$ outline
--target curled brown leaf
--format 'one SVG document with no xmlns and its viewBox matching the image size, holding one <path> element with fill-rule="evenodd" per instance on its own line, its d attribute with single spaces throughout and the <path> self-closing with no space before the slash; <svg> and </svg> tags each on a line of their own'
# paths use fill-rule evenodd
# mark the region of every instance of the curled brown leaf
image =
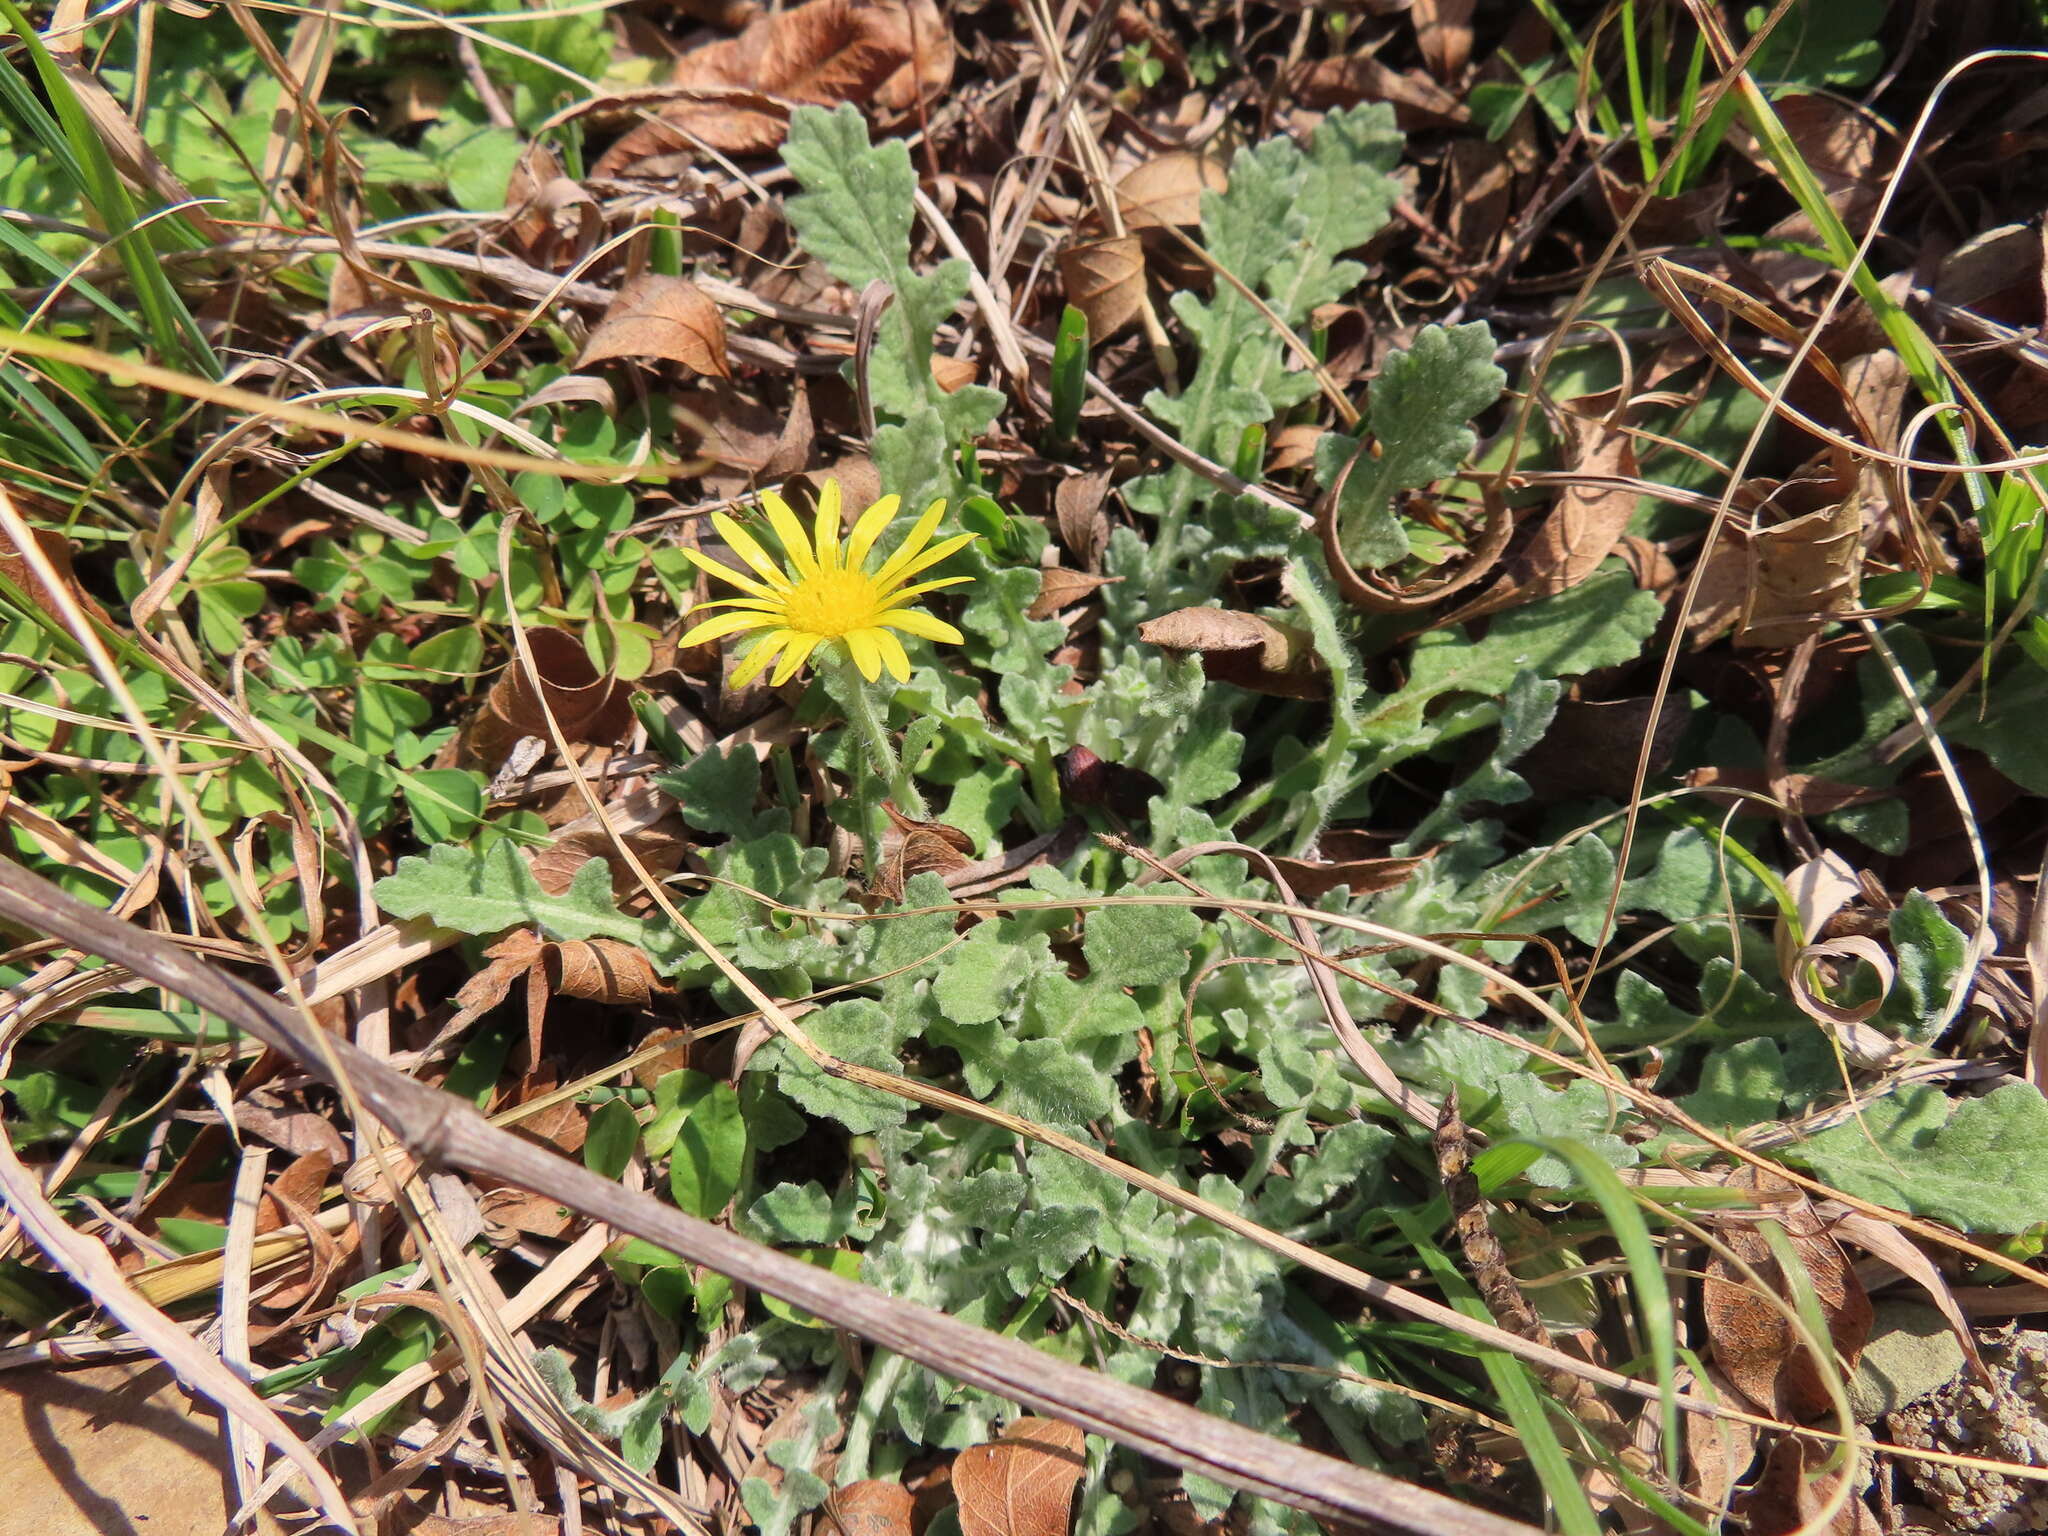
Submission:
<svg viewBox="0 0 2048 1536">
<path fill-rule="evenodd" d="M 1142 641 L 1168 649 L 1201 655 L 1206 677 L 1274 696 L 1309 699 L 1328 697 L 1328 671 L 1306 631 L 1236 610 L 1194 606 L 1141 623 L 1137 634 Z"/>
<path fill-rule="evenodd" d="M 699 374 L 730 378 L 724 319 L 716 303 L 688 279 L 656 273 L 643 273 L 625 282 L 578 354 L 576 366 L 579 370 L 601 361 L 621 358 L 671 360 Z"/>
<path fill-rule="evenodd" d="M 629 131 L 598 160 L 595 174 L 612 177 L 650 156 L 694 148 L 693 139 L 725 154 L 757 154 L 778 148 L 787 132 L 787 104 L 834 105 L 846 101 L 887 114 L 901 114 L 942 92 L 952 79 L 955 55 L 950 31 L 934 0 L 813 0 L 756 17 L 738 37 L 688 52 L 677 61 L 673 84 L 700 96 L 665 107 L 660 119 Z"/>
<path fill-rule="evenodd" d="M 1751 1221 L 1731 1214 L 1717 1223 L 1722 1243 L 1777 1293 L 1778 1304 L 1758 1293 L 1731 1259 L 1718 1252 L 1709 1259 L 1702 1295 L 1703 1315 L 1714 1349 L 1715 1363 L 1741 1393 L 1766 1412 L 1807 1421 L 1832 1409 L 1823 1374 L 1782 1309 L 1792 1296 L 1766 1238 Z M 1768 1199 L 1767 1214 L 1781 1223 L 1829 1328 L 1828 1344 L 1852 1371 L 1871 1326 L 1872 1306 L 1854 1269 L 1808 1201 L 1778 1177 L 1746 1169 L 1731 1181 Z"/>
<path fill-rule="evenodd" d="M 1074 244 L 1059 252 L 1058 263 L 1067 300 L 1086 315 L 1091 344 L 1100 344 L 1137 318 L 1144 304 L 1144 252 L 1136 235 L 1125 234 Z"/>
<path fill-rule="evenodd" d="M 466 744 L 477 760 L 494 768 L 520 739 L 529 736 L 548 738 L 547 713 L 551 713 L 564 738 L 571 742 L 609 743 L 617 740 L 630 721 L 630 685 L 615 676 L 600 676 L 579 639 L 563 630 L 536 628 L 525 632 L 537 669 L 533 678 L 515 662 L 491 689 L 483 711 L 470 723 Z"/>
<path fill-rule="evenodd" d="M 951 1482 L 958 1504 L 962 1536 L 1067 1536 L 1070 1527 L 1072 1494 L 1086 1466 L 1082 1431 L 1062 1421 L 1027 1417 L 1010 1424 L 999 1440 L 963 1450 L 953 1464 Z"/>
<path fill-rule="evenodd" d="M 1027 618 L 1038 620 L 1049 619 L 1062 610 L 1082 601 L 1103 585 L 1114 583 L 1122 579 L 1077 571 L 1059 566 L 1041 568 L 1041 583 L 1039 592 L 1026 611 Z"/>
</svg>

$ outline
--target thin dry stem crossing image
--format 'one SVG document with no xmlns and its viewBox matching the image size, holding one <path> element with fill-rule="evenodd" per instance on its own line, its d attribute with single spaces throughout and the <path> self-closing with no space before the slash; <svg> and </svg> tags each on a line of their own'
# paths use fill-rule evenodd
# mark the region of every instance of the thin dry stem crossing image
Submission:
<svg viewBox="0 0 2048 1536">
<path fill-rule="evenodd" d="M 532 0 L 0 5 L 0 1444 L 11 1479 L 0 1530 L 102 1536 L 1349 1536 L 2024 1536 L 2048 1523 L 2048 734 L 2048 234 L 2048 9 L 1870 0 L 1194 0 Z"/>
</svg>

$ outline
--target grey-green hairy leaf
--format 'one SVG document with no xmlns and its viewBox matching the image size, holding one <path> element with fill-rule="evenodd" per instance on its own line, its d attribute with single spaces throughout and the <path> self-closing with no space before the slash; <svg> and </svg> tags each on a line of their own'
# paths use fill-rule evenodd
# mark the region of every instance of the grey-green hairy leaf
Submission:
<svg viewBox="0 0 2048 1536">
<path fill-rule="evenodd" d="M 787 215 L 801 246 L 857 292 L 878 281 L 894 293 L 868 356 L 868 384 L 877 409 L 896 420 L 875 436 L 875 458 L 886 485 L 915 510 L 954 489 L 947 461 L 951 448 L 984 433 L 1003 403 L 1000 393 L 974 384 L 949 393 L 939 387 L 930 370 L 933 336 L 968 291 L 967 265 L 955 258 L 922 275 L 909 265 L 916 179 L 903 140 L 870 145 L 865 121 L 855 106 L 844 105 L 834 112 L 803 106 L 793 112 L 783 158 L 805 190 L 787 201 Z"/>
<path fill-rule="evenodd" d="M 1316 445 L 1316 472 L 1325 489 L 1338 486 L 1337 522 L 1342 545 L 1353 564 L 1371 569 L 1393 564 L 1408 555 L 1408 540 L 1391 510 L 1393 495 L 1454 474 L 1476 443 L 1469 419 L 1497 401 L 1507 377 L 1493 361 L 1494 340 L 1484 321 L 1451 326 L 1425 326 L 1410 348 L 1389 355 L 1372 387 L 1365 423 L 1381 449 L 1378 457 L 1360 453 L 1360 439 L 1337 433 L 1326 434 Z"/>
<path fill-rule="evenodd" d="M 1313 375 L 1300 368 L 1269 321 L 1237 285 L 1257 293 L 1288 325 L 1299 328 L 1316 307 L 1343 298 L 1363 275 L 1363 268 L 1338 258 L 1366 242 L 1384 226 L 1400 188 L 1391 174 L 1402 144 L 1390 107 L 1381 102 L 1331 114 L 1318 125 L 1307 149 L 1282 136 L 1240 151 L 1231 164 L 1226 188 L 1202 197 L 1202 233 L 1205 249 L 1237 282 L 1219 282 L 1207 300 L 1186 292 L 1176 295 L 1171 307 L 1199 348 L 1197 367 L 1180 395 L 1148 394 L 1145 407 L 1196 451 L 1225 464 L 1232 462 L 1244 432 L 1307 398 L 1317 388 Z M 1191 507 L 1215 494 L 1207 483 L 1178 466 L 1125 488 L 1131 508 L 1161 518 L 1142 584 L 1155 603 L 1185 579 L 1182 545 L 1227 545 L 1212 528 L 1197 529 L 1186 522 Z"/>
<path fill-rule="evenodd" d="M 1909 1086 L 1865 1108 L 1860 1116 L 1786 1150 L 1787 1158 L 1804 1164 L 1826 1182 L 1863 1199 L 1943 1221 L 1967 1233 L 2019 1233 L 2048 1220 L 2048 1103 L 2034 1085 L 2015 1081 L 1981 1098 L 1952 1103 L 1938 1086 Z"/>
</svg>

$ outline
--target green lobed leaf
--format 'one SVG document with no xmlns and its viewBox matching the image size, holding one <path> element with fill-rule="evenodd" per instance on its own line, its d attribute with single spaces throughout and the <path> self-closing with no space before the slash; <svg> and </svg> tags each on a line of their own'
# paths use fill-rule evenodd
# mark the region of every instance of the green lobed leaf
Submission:
<svg viewBox="0 0 2048 1536">
<path fill-rule="evenodd" d="M 1307 150 L 1284 136 L 1238 151 L 1223 190 L 1202 195 L 1202 244 L 1236 283 L 1219 283 L 1206 301 L 1189 291 L 1175 295 L 1171 308 L 1199 349 L 1198 365 L 1180 395 L 1148 394 L 1145 407 L 1196 451 L 1225 464 L 1233 461 L 1246 432 L 1314 393 L 1315 383 L 1238 285 L 1258 293 L 1291 325 L 1299 327 L 1317 306 L 1343 298 L 1362 276 L 1362 268 L 1339 257 L 1369 240 L 1384 225 L 1400 189 L 1390 173 L 1402 144 L 1390 107 L 1381 102 L 1331 114 L 1319 124 Z M 1128 505 L 1163 520 L 1155 559 L 1143 570 L 1143 585 L 1153 601 L 1185 580 L 1179 548 L 1184 530 L 1192 547 L 1221 543 L 1212 528 L 1183 528 L 1193 505 L 1208 499 L 1242 511 L 1185 468 L 1177 466 L 1126 487 Z"/>
<path fill-rule="evenodd" d="M 899 421 L 877 432 L 872 452 L 885 483 L 914 510 L 954 489 L 948 462 L 953 445 L 984 433 L 1004 401 L 999 392 L 971 384 L 949 394 L 938 386 L 930 370 L 932 337 L 968 291 L 967 264 L 951 259 L 922 275 L 909 265 L 916 178 L 903 140 L 871 145 L 863 115 L 849 103 L 830 113 L 813 106 L 793 111 L 783 159 L 805 190 L 786 202 L 787 216 L 801 246 L 856 291 L 883 282 L 895 297 L 883 315 L 868 360 L 868 384 L 876 407 Z"/>
<path fill-rule="evenodd" d="M 1178 980 L 1186 970 L 1188 953 L 1201 934 L 1201 922 L 1187 906 L 1108 906 L 1088 913 L 1082 949 L 1092 972 L 1111 983 L 1122 986 L 1159 984 Z M 1143 894 L 1134 887 L 1116 893 L 1126 895 Z"/>
<path fill-rule="evenodd" d="M 751 749 L 741 746 L 728 752 L 713 744 L 679 770 L 654 775 L 655 786 L 678 801 L 678 811 L 686 823 L 702 831 L 735 836 L 748 835 L 756 824 L 755 802 L 761 790 L 761 762 Z"/>
<path fill-rule="evenodd" d="M 1908 1212 L 1941 1220 L 1965 1232 L 2016 1233 L 2048 1220 L 2048 1103 L 2033 1085 L 2015 1081 L 1983 1097 L 1952 1104 L 1937 1086 L 1908 1086 L 1864 1109 L 1859 1119 L 1831 1128 L 1786 1151 L 1784 1155 L 1847 1193 Z"/>
<path fill-rule="evenodd" d="M 1969 945 L 1968 937 L 1944 916 L 1938 905 L 1922 892 L 1914 891 L 1889 915 L 1889 935 L 1897 969 L 1895 985 L 1872 1022 L 1896 1031 L 1900 1037 L 1918 1044 L 1931 1044 L 1950 1017 L 1953 988 L 1967 961 Z"/>
<path fill-rule="evenodd" d="M 1494 342 L 1487 324 L 1477 321 L 1457 326 L 1425 326 L 1410 348 L 1389 355 L 1373 385 L 1365 423 L 1381 449 L 1378 457 L 1358 454 L 1360 440 L 1340 433 L 1325 434 L 1316 445 L 1317 477 L 1325 487 L 1336 486 L 1347 462 L 1353 465 L 1338 494 L 1337 524 L 1346 553 L 1355 565 L 1370 569 L 1392 564 L 1409 554 L 1408 538 L 1391 510 L 1394 495 L 1454 474 L 1476 443 L 1469 419 L 1497 401 L 1507 375 L 1493 362 Z"/>
</svg>

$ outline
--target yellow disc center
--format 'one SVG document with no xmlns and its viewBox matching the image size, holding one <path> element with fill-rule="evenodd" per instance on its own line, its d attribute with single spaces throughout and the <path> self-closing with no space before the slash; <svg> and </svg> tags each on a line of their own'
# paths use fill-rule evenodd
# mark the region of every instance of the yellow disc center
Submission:
<svg viewBox="0 0 2048 1536">
<path fill-rule="evenodd" d="M 820 573 L 800 581 L 784 601 L 789 628 L 831 639 L 871 625 L 879 601 L 875 584 L 869 576 L 857 571 L 841 570 Z"/>
</svg>

